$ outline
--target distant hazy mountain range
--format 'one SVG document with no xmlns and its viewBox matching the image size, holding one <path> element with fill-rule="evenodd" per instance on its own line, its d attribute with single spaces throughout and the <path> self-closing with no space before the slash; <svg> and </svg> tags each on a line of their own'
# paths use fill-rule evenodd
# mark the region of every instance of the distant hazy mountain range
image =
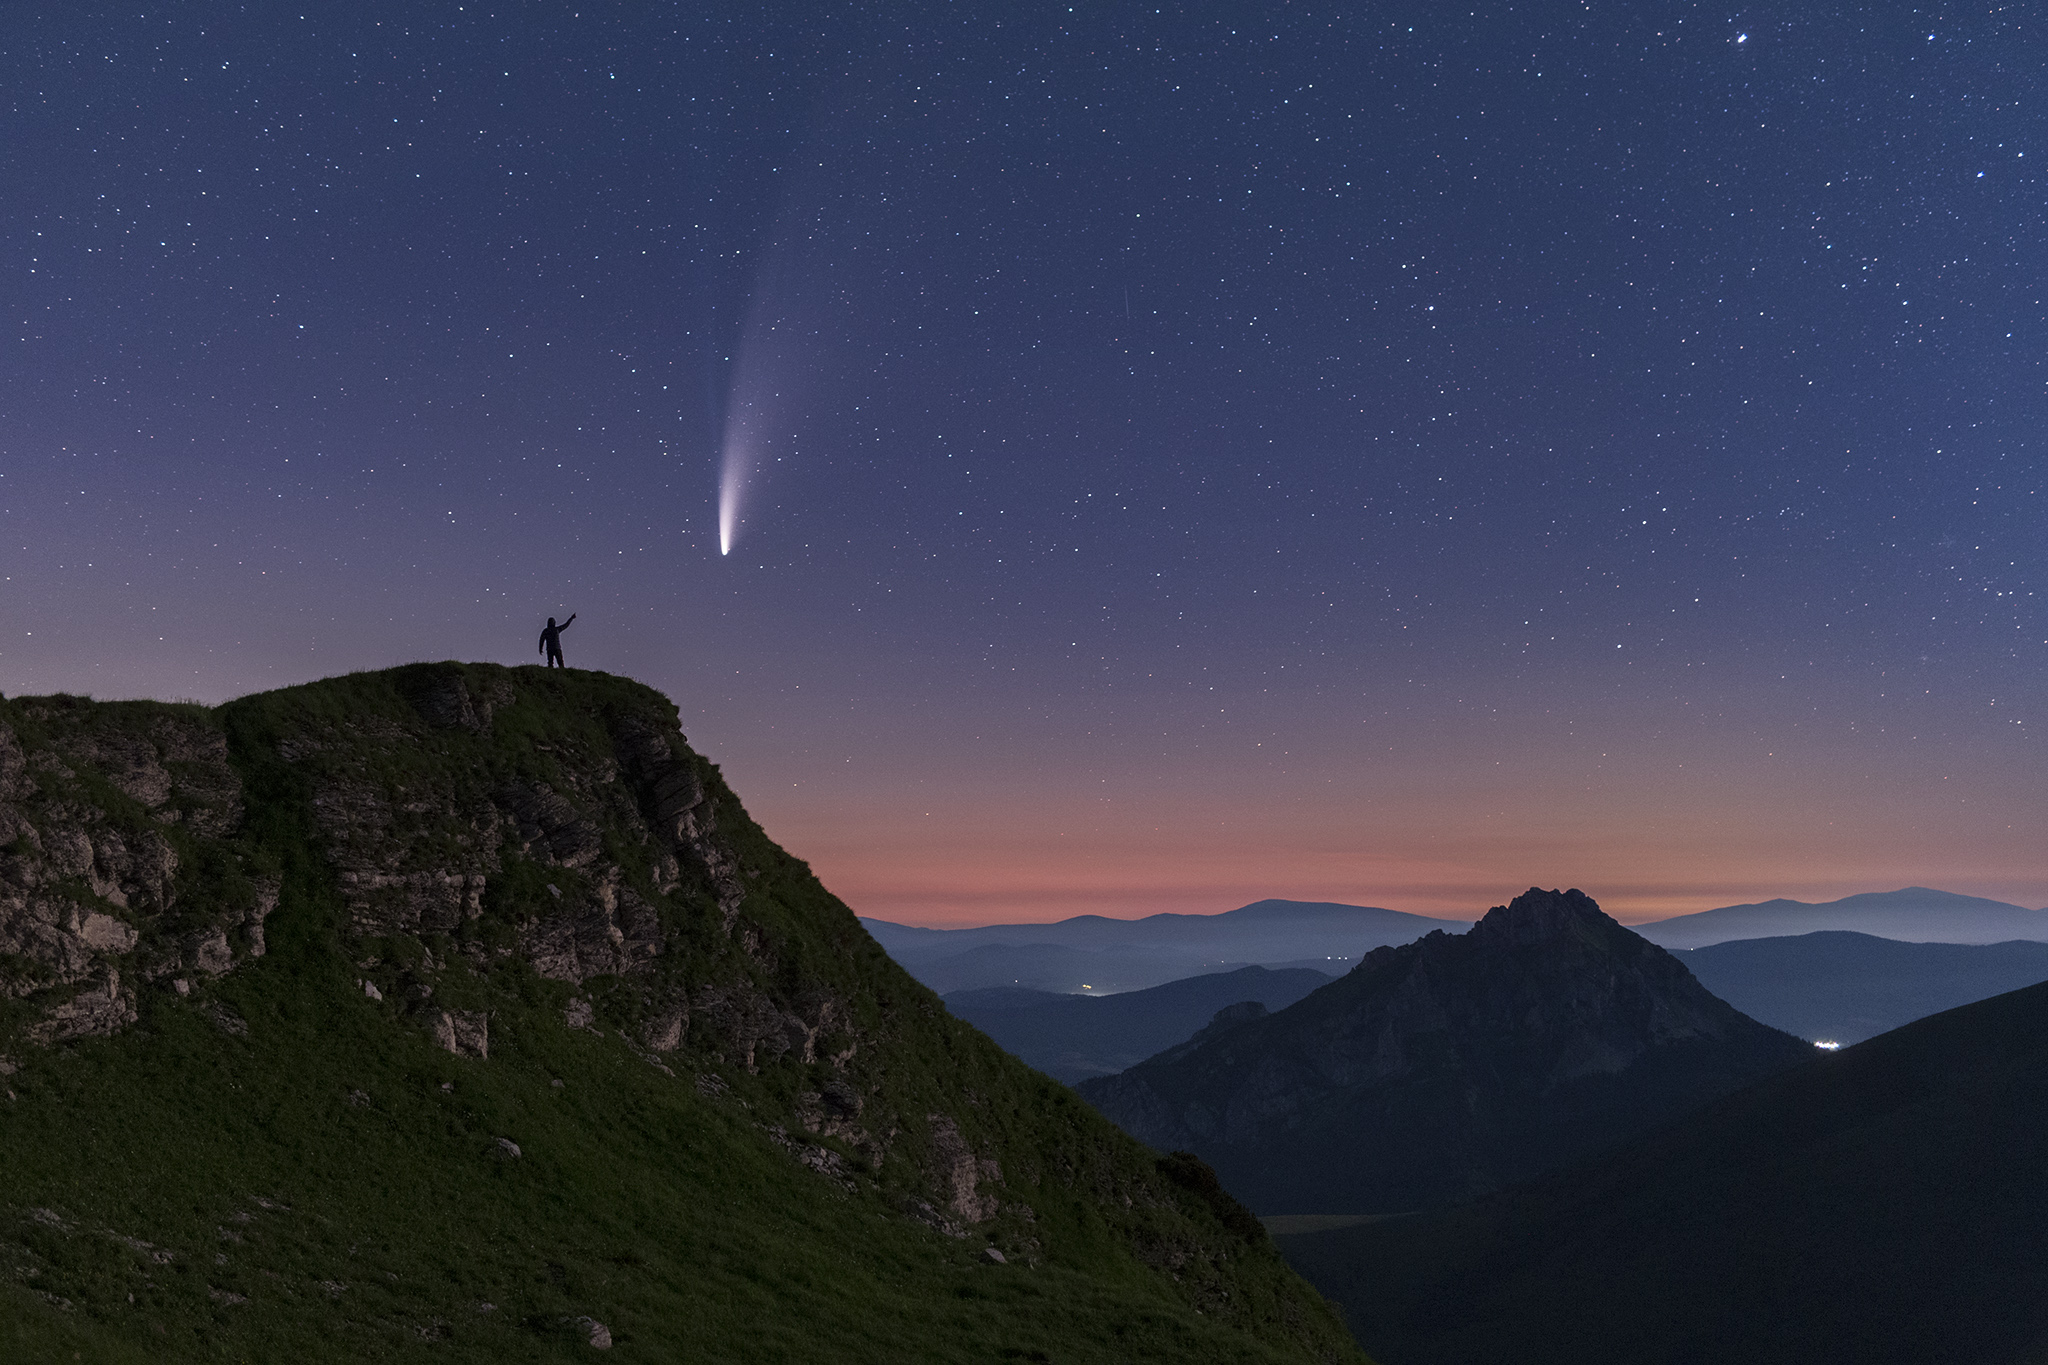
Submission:
<svg viewBox="0 0 2048 1365">
<path fill-rule="evenodd" d="M 1677 953 L 1706 989 L 1757 1020 L 1808 1039 L 1854 1044 L 1917 1019 L 2048 980 L 2048 943 L 2019 941 L 1983 945 L 1895 941 L 1860 933 L 1825 931 L 1801 935 L 1736 941 Z"/>
<path fill-rule="evenodd" d="M 2023 941 L 1986 945 L 1906 943 L 1838 930 L 1803 935 L 1739 941 L 1675 953 L 1710 992 L 1759 1022 L 1809 1040 L 1852 1044 L 1926 1016 L 2048 979 L 2048 944 Z M 1226 1006 L 1255 1001 L 1270 1011 L 1282 1009 L 1333 979 L 1316 969 L 1247 967 L 1100 998 L 1018 987 L 987 987 L 955 992 L 945 998 L 951 1012 L 981 1029 L 1016 1057 L 1068 1084 L 1123 1070 L 1188 1040 Z"/>
<path fill-rule="evenodd" d="M 1610 919 L 1587 895 L 1532 889 L 1459 936 L 1438 932 L 1405 946 L 1377 948 L 1353 971 L 1278 1013 L 1232 1009 L 1192 1039 L 1118 1075 L 1081 1082 L 1079 1093 L 1127 1131 L 1161 1149 L 1186 1149 L 1210 1163 L 1232 1193 L 1262 1214 L 1375 1213 L 1438 1207 L 1487 1193 L 1582 1157 L 1815 1056 L 1810 1044 L 1751 1019 L 1708 992 L 1675 957 Z"/>
<path fill-rule="evenodd" d="M 1305 968 L 1271 970 L 1253 965 L 1232 972 L 1192 977 L 1150 988 L 1098 998 L 1013 987 L 993 987 L 957 992 L 944 997 L 950 1012 L 980 1028 L 1012 1055 L 1066 1083 L 1118 1072 L 1191 1037 L 1223 1008 L 1250 1001 L 1267 1010 L 1282 1009 L 1333 979 L 1329 974 Z"/>
<path fill-rule="evenodd" d="M 2048 1003 L 2047 983 L 1936 1015 L 1770 1079 L 1604 1157 L 1461 1210 L 1278 1237 L 1284 1255 L 1345 1312 L 1366 1351 L 1392 1365 L 1907 1365 L 2039 1361 L 2048 1342 Z"/>
<path fill-rule="evenodd" d="M 1439 927 L 1463 932 L 1468 922 L 1438 919 L 1373 907 L 1266 899 L 1217 915 L 1160 914 L 1130 921 L 1091 915 L 1045 924 L 1011 924 L 952 930 L 915 928 L 879 920 L 862 920 L 869 932 L 902 967 L 942 995 L 984 987 L 1010 986 L 1062 993 L 1128 991 L 1250 964 L 1316 967 L 1335 973 L 1346 969 L 1373 947 L 1409 942 Z"/>
<path fill-rule="evenodd" d="M 1051 923 L 996 925 L 954 930 L 925 929 L 865 918 L 866 929 L 902 967 L 939 993 L 1008 986 L 1061 993 L 1111 994 L 1251 965 L 1307 967 L 1341 975 L 1373 948 L 1410 942 L 1437 928 L 1461 934 L 1470 924 L 1374 907 L 1270 899 L 1217 915 L 1161 914 L 1131 921 L 1088 915 Z M 1635 927 L 1640 936 L 1669 949 L 1692 949 L 1729 941 L 1841 931 L 1911 942 L 1995 944 L 2019 940 L 2048 942 L 2048 911 L 1917 887 L 1814 904 L 1785 899 L 1716 909 Z"/>
<path fill-rule="evenodd" d="M 1986 944 L 2021 940 L 2048 941 L 2048 912 L 1982 898 L 1911 886 L 1897 891 L 1854 895 L 1827 903 L 1807 903 L 1786 899 L 1725 907 L 1636 926 L 1637 933 L 1666 948 L 1696 948 L 1727 941 L 1807 934 L 1823 930 L 1846 931 L 1911 942 Z"/>
</svg>

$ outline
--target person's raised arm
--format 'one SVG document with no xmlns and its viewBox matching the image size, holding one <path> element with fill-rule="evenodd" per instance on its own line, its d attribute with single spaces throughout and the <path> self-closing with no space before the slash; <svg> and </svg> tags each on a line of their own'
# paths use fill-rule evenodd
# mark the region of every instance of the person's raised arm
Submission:
<svg viewBox="0 0 2048 1365">
<path fill-rule="evenodd" d="M 576 614 L 572 613 L 571 616 L 561 623 L 557 630 L 565 630 L 576 618 Z"/>
</svg>

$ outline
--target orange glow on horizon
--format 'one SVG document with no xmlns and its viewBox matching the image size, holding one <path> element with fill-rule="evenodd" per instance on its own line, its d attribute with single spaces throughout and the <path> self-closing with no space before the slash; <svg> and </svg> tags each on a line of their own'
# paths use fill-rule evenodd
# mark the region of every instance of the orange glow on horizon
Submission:
<svg viewBox="0 0 2048 1365">
<path fill-rule="evenodd" d="M 863 916 L 932 928 L 1049 921 L 1087 914 L 1130 919 L 1163 912 L 1213 914 L 1266 898 L 1368 905 L 1467 922 L 1533 885 L 1582 889 L 1625 924 L 1782 897 L 1810 902 L 1918 885 L 2035 907 L 2048 903 L 2048 880 L 2039 860 L 1990 830 L 1980 838 L 1845 838 L 1797 821 L 1617 820 L 1602 834 L 1442 833 L 1457 821 L 1410 820 L 1361 834 L 1288 819 L 1231 818 L 1219 828 L 1211 812 L 1189 812 L 1189 830 L 1161 829 L 1148 817 L 1080 832 L 1035 825 L 1029 813 L 991 822 L 986 811 L 955 810 L 948 818 L 888 814 L 870 807 L 854 820 L 809 806 L 764 813 L 786 847 L 808 860 L 825 885 Z"/>
<path fill-rule="evenodd" d="M 2048 791 L 2029 751 L 2001 734 L 1913 746 L 1846 727 L 1755 730 L 1722 719 L 1679 725 L 1665 712 L 1597 708 L 1584 730 L 1524 700 L 1524 709 L 1458 727 L 1439 718 L 1347 732 L 1335 716 L 1273 745 L 1213 738 L 1150 745 L 1006 732 L 991 738 L 936 722 L 911 730 L 882 730 L 822 763 L 831 728 L 785 736 L 731 773 L 732 782 L 773 838 L 810 863 L 827 886 L 865 917 L 936 927 L 1057 920 L 1087 913 L 1127 919 L 1163 912 L 1216 914 L 1265 898 L 1345 902 L 1468 922 L 1531 886 L 1581 889 L 1626 924 L 1783 897 L 1812 903 L 1918 885 L 2035 908 L 2048 905 L 2048 846 L 2037 833 Z"/>
</svg>

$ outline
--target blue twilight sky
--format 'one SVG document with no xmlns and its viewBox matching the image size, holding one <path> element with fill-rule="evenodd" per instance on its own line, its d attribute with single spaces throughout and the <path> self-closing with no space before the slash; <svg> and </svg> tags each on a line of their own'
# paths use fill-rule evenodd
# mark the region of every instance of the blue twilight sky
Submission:
<svg viewBox="0 0 2048 1365">
<path fill-rule="evenodd" d="M 1226 908 L 1268 894 L 1473 914 L 1530 884 L 1582 886 L 1625 917 L 1922 883 L 2048 905 L 2043 452 L 2048 403 L 2043 32 L 2025 7 L 1629 4 L 1148 6 L 144 3 L 19 9 L 0 55 L 0 689 L 206 699 L 422 657 L 529 661 L 544 617 L 577 612 L 567 657 L 660 686 L 767 826 L 863 913 L 923 923 Z M 734 540 L 720 555 L 721 477 Z"/>
</svg>

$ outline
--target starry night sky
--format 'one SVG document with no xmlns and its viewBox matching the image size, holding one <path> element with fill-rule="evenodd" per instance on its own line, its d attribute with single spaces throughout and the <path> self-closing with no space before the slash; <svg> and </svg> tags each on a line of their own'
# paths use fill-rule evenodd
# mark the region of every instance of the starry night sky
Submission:
<svg viewBox="0 0 2048 1365">
<path fill-rule="evenodd" d="M 205 699 L 426 657 L 530 662 L 543 618 L 577 612 L 567 659 L 660 686 L 769 829 L 865 915 L 927 923 L 1224 909 L 1269 894 L 1472 916 L 1531 884 L 1583 887 L 1623 918 L 1920 884 L 2048 905 L 2047 602 L 2047 41 L 2025 6 L 1364 5 L 1359 7 L 414 4 L 74 4 L 12 13 L 0 64 L 0 690 Z M 748 471 L 732 554 L 719 554 L 719 483 L 730 445 Z"/>
</svg>

